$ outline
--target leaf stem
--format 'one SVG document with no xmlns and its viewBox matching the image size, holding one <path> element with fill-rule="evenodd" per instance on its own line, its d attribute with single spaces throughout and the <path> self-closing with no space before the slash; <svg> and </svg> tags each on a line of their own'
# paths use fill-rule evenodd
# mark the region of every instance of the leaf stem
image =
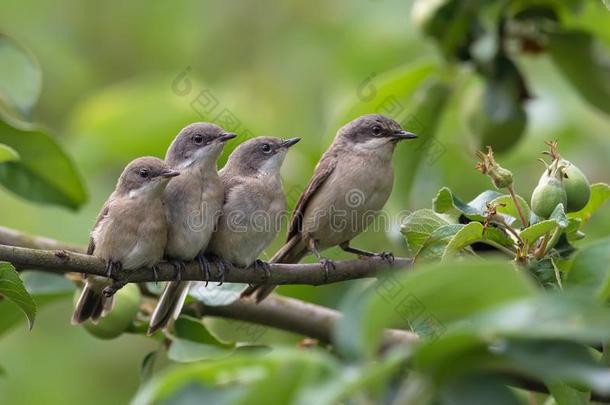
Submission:
<svg viewBox="0 0 610 405">
<path fill-rule="evenodd" d="M 525 229 L 529 226 L 529 222 L 526 219 L 523 213 L 522 208 L 514 190 L 513 186 L 509 185 L 507 188 L 513 200 L 518 213 L 522 224 Z"/>
</svg>

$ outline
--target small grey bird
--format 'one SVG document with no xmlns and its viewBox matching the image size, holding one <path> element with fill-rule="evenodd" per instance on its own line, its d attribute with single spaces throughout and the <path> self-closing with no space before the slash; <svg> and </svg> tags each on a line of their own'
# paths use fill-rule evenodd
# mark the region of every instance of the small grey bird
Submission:
<svg viewBox="0 0 610 405">
<path fill-rule="evenodd" d="M 163 192 L 171 178 L 178 175 L 180 171 L 172 170 L 163 160 L 153 157 L 141 157 L 129 163 L 121 175 L 113 192 L 104 205 L 91 232 L 87 254 L 103 258 L 107 264 L 107 277 L 124 269 L 137 269 L 143 267 L 153 267 L 161 260 L 167 239 L 167 225 L 162 202 Z M 72 324 L 79 324 L 90 318 L 95 322 L 112 308 L 112 297 L 108 297 L 102 292 L 113 282 L 110 278 L 95 276 L 88 276 L 83 290 L 77 302 L 72 318 Z"/>
<path fill-rule="evenodd" d="M 365 229 L 374 218 L 374 214 L 382 209 L 390 195 L 393 187 L 393 170 L 391 159 L 397 143 L 402 140 L 417 138 L 414 134 L 403 130 L 396 121 L 381 115 L 364 115 L 352 121 L 339 129 L 334 141 L 317 164 L 313 176 L 299 199 L 290 220 L 286 242 L 272 258 L 271 263 L 297 263 L 309 252 L 313 253 L 323 266 L 326 273 L 335 266 L 333 262 L 321 255 L 321 251 L 338 245 L 342 250 L 362 256 L 381 256 L 391 261 L 393 257 L 389 252 L 373 253 L 351 247 L 349 242 Z M 260 302 L 274 290 L 274 285 L 253 285 L 243 291 L 241 296 L 249 296 L 256 293 L 256 301 Z"/>
<path fill-rule="evenodd" d="M 225 195 L 221 218 L 207 248 L 207 252 L 240 267 L 248 267 L 254 264 L 264 266 L 257 258 L 278 233 L 282 216 L 286 209 L 286 201 L 281 182 L 280 169 L 289 148 L 301 139 L 293 138 L 284 140 L 271 137 L 257 137 L 241 144 L 230 156 L 226 165 L 219 173 L 225 189 Z"/>
<path fill-rule="evenodd" d="M 167 284 L 152 315 L 148 331 L 149 334 L 166 327 L 179 315 L 187 295 L 191 282 L 180 282 L 180 274 L 184 267 L 184 262 L 197 258 L 202 271 L 209 278 L 209 269 L 203 254 L 220 215 L 224 196 L 223 186 L 217 171 L 217 161 L 223 149 L 225 142 L 237 136 L 212 123 L 192 123 L 181 130 L 168 149 L 165 160 L 173 168 L 181 171 L 181 176 L 172 181 L 165 190 L 164 197 L 165 211 L 168 222 L 168 239 L 164 257 L 174 264 L 177 270 L 177 281 Z"/>
</svg>

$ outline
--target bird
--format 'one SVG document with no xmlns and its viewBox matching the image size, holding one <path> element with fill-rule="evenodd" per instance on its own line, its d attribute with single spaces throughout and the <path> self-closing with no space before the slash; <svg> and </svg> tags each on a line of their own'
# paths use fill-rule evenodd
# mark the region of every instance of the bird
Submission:
<svg viewBox="0 0 610 405">
<path fill-rule="evenodd" d="M 391 118 L 378 114 L 368 114 L 356 118 L 339 129 L 332 144 L 322 156 L 315 168 L 314 173 L 298 200 L 290 219 L 285 243 L 268 262 L 273 263 L 297 263 L 310 252 L 319 260 L 328 278 L 328 271 L 334 268 L 334 263 L 320 253 L 327 249 L 338 245 L 343 251 L 366 257 L 379 256 L 391 262 L 394 258 L 389 252 L 375 253 L 355 248 L 350 245 L 351 240 L 363 231 L 374 218 L 374 214 L 381 210 L 390 196 L 393 186 L 394 173 L 391 161 L 393 153 L 398 142 L 403 140 L 414 139 L 416 135 L 401 128 L 399 124 Z M 260 302 L 272 292 L 275 286 L 271 285 L 251 285 L 242 292 L 242 297 L 255 295 L 256 302 Z"/>
<path fill-rule="evenodd" d="M 148 331 L 148 335 L 167 327 L 178 317 L 192 283 L 180 281 L 181 273 L 185 267 L 184 262 L 197 259 L 205 278 L 209 278 L 209 267 L 203 254 L 220 215 L 224 196 L 223 186 L 217 171 L 217 161 L 227 141 L 236 137 L 236 134 L 228 132 L 213 123 L 199 122 L 188 125 L 179 132 L 167 150 L 165 160 L 169 166 L 181 171 L 181 176 L 170 183 L 165 191 L 163 200 L 168 224 L 168 238 L 164 257 L 174 265 L 177 271 L 177 280 L 168 282 L 151 316 Z"/>
<path fill-rule="evenodd" d="M 125 168 L 119 178 L 115 189 L 103 206 L 92 229 L 87 254 L 102 258 L 106 263 L 106 277 L 88 275 L 85 280 L 85 285 L 76 304 L 72 319 L 72 324 L 79 324 L 89 319 L 96 322 L 111 310 L 113 298 L 103 291 L 112 284 L 111 276 L 125 270 L 156 266 L 162 259 L 167 239 L 167 222 L 164 214 L 162 198 L 164 190 L 172 178 L 179 175 L 179 171 L 172 169 L 163 160 L 153 157 L 141 157 L 130 162 Z"/>
<path fill-rule="evenodd" d="M 206 252 L 234 265 L 245 268 L 253 265 L 268 272 L 268 268 L 258 257 L 279 233 L 282 218 L 286 213 L 286 200 L 280 175 L 281 167 L 289 148 L 299 142 L 300 138 L 281 139 L 267 136 L 261 136 L 249 140 L 239 145 L 230 156 L 225 166 L 219 173 L 224 186 L 225 195 L 222 213 L 217 229 L 213 234 Z"/>
</svg>

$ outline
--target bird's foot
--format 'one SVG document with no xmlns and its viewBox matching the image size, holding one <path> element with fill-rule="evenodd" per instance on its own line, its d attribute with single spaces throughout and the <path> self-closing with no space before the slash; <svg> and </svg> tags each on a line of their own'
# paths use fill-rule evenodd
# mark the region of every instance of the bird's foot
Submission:
<svg viewBox="0 0 610 405">
<path fill-rule="evenodd" d="M 197 257 L 197 260 L 199 264 L 199 267 L 205 281 L 205 287 L 207 287 L 208 286 L 211 275 L 208 261 L 203 254 L 204 253 L 200 253 Z"/>
<path fill-rule="evenodd" d="M 395 255 L 394 257 L 393 253 L 386 251 L 382 251 L 384 252 L 376 253 L 375 256 L 380 258 L 388 264 L 393 264 L 395 260 Z"/>
<path fill-rule="evenodd" d="M 228 271 L 229 270 L 227 265 L 225 261 L 219 257 L 214 256 L 214 262 L 218 270 L 219 278 L 220 279 L 218 284 L 216 285 L 220 286 L 224 283 L 225 275 Z"/>
<path fill-rule="evenodd" d="M 123 281 L 119 280 L 113 280 L 112 284 L 107 286 L 103 289 L 103 295 L 108 298 L 112 297 L 115 293 L 127 284 Z"/>
<path fill-rule="evenodd" d="M 334 261 L 330 259 L 326 258 L 321 258 L 320 261 L 319 261 L 324 271 L 324 281 L 327 282 L 329 278 L 329 271 L 331 270 L 335 270 L 336 266 Z"/>
<path fill-rule="evenodd" d="M 183 273 L 186 267 L 184 262 L 180 260 L 172 259 L 174 260 L 170 260 L 170 262 L 175 269 L 176 271 L 176 281 L 181 281 L 182 277 L 182 273 Z"/>
<path fill-rule="evenodd" d="M 271 275 L 271 268 L 268 262 L 258 259 L 257 258 L 251 266 L 255 269 L 253 270 L 260 270 L 263 272 L 265 281 L 269 279 Z"/>
</svg>

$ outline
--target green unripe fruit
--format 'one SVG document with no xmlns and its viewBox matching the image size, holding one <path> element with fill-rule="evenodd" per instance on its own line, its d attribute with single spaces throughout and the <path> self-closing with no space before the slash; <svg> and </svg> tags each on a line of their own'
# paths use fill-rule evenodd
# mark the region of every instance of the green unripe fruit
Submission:
<svg viewBox="0 0 610 405">
<path fill-rule="evenodd" d="M 539 183 L 532 193 L 531 204 L 532 211 L 538 216 L 545 219 L 549 218 L 557 206 L 560 203 L 566 206 L 567 200 L 567 196 L 561 178 L 561 172 L 559 169 L 556 176 L 555 174 L 550 175 L 545 171 L 540 180 Z"/>
<path fill-rule="evenodd" d="M 128 329 L 138 312 L 141 299 L 141 292 L 136 284 L 127 284 L 114 295 L 114 304 L 112 310 L 104 317 L 100 318 L 96 325 L 88 319 L 83 325 L 88 332 L 94 336 L 103 339 L 112 339 L 119 336 Z"/>
<path fill-rule="evenodd" d="M 579 168 L 566 160 L 562 160 L 559 164 L 565 166 L 563 184 L 567 195 L 567 208 L 566 212 L 575 212 L 580 210 L 585 207 L 589 200 L 591 194 L 589 181 Z"/>
</svg>

